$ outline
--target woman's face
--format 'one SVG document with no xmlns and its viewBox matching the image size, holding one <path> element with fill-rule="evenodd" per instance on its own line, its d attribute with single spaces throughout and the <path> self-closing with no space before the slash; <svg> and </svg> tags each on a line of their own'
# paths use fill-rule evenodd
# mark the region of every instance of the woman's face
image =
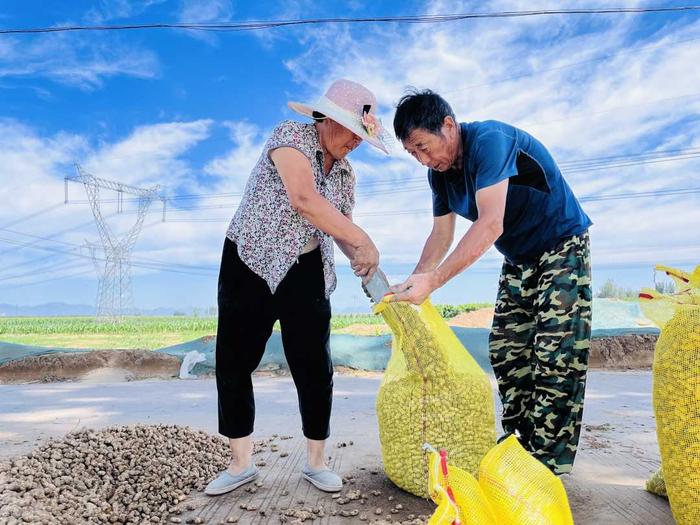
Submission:
<svg viewBox="0 0 700 525">
<path fill-rule="evenodd" d="M 343 158 L 357 147 L 363 141 L 360 137 L 351 131 L 334 121 L 328 118 L 318 123 L 318 127 L 322 146 L 335 160 L 339 160 Z"/>
</svg>

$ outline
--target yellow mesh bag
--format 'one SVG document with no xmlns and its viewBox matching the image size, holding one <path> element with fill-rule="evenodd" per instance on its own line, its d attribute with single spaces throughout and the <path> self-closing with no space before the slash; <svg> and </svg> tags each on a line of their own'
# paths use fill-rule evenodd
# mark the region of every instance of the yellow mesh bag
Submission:
<svg viewBox="0 0 700 525">
<path fill-rule="evenodd" d="M 451 465 L 447 464 L 445 456 L 434 451 L 430 452 L 430 467 L 429 490 L 431 498 L 438 506 L 428 525 L 574 525 L 566 492 L 560 480 L 546 467 L 528 453 L 513 435 L 487 452 L 481 462 L 478 482 L 471 474 Z"/>
<path fill-rule="evenodd" d="M 653 402 L 665 484 L 674 518 L 679 525 L 696 525 L 700 523 L 700 305 L 680 304 L 675 306 L 675 313 L 663 328 L 656 345 L 653 369 Z"/>
<path fill-rule="evenodd" d="M 526 451 L 515 436 L 511 436 L 492 449 L 483 459 L 479 471 L 479 482 L 494 512 L 499 518 L 499 524 L 526 525 L 574 525 L 566 492 L 561 481 L 545 466 Z"/>
<path fill-rule="evenodd" d="M 431 451 L 429 455 L 429 491 L 431 499 L 437 504 L 437 508 L 429 520 L 427 525 L 450 525 L 454 523 L 459 523 L 463 525 L 498 525 L 498 521 L 491 508 L 479 483 L 473 475 L 448 463 L 444 449 L 439 453 L 430 447 Z"/>
<path fill-rule="evenodd" d="M 374 307 L 375 312 L 381 313 L 393 332 L 392 354 L 377 396 L 376 407 L 384 467 L 388 478 L 402 489 L 422 497 L 428 497 L 428 459 L 422 451 L 422 444 L 427 443 L 449 450 L 451 460 L 456 467 L 475 473 L 481 459 L 495 443 L 495 422 L 494 405 L 490 383 L 487 376 L 457 338 L 431 303 L 427 300 L 419 307 L 406 303 L 390 303 L 383 301 Z"/>
<path fill-rule="evenodd" d="M 639 295 L 641 308 L 645 316 L 655 323 L 661 330 L 673 316 L 677 305 L 688 304 L 700 305 L 700 265 L 691 273 L 657 264 L 655 270 L 662 272 L 672 279 L 676 287 L 676 292 L 672 294 L 662 294 L 654 289 L 644 288 Z"/>
<path fill-rule="evenodd" d="M 662 329 L 656 345 L 653 368 L 653 402 L 663 470 L 663 477 L 660 470 L 647 482 L 647 489 L 656 493 L 662 493 L 662 483 L 665 488 L 675 520 L 680 525 L 697 525 L 700 521 L 700 265 L 691 273 L 659 265 L 655 270 L 664 272 L 675 282 L 676 290 L 673 294 L 662 294 L 650 289 L 644 289 L 640 294 L 640 304 L 644 313 Z"/>
</svg>

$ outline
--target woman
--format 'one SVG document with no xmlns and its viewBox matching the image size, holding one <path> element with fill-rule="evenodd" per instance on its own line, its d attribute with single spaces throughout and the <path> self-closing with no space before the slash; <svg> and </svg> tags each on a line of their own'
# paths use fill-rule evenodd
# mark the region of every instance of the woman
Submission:
<svg viewBox="0 0 700 525">
<path fill-rule="evenodd" d="M 286 121 L 275 128 L 249 178 L 242 201 L 229 227 L 224 244 L 218 290 L 219 315 L 216 350 L 216 369 L 219 415 L 219 432 L 229 438 L 232 460 L 228 468 L 206 487 L 205 494 L 214 495 L 226 493 L 255 479 L 258 472 L 252 461 L 252 435 L 254 420 L 254 401 L 251 374 L 259 364 L 276 320 L 280 321 L 284 351 L 297 391 L 304 433 L 307 440 L 307 463 L 302 472 L 303 477 L 323 491 L 336 492 L 342 489 L 342 479 L 325 465 L 325 441 L 328 437 L 333 385 L 329 344 L 331 311 L 329 297 L 336 285 L 333 250 L 333 240 L 349 258 L 355 274 L 367 279 L 376 270 L 379 260 L 377 249 L 367 234 L 352 222 L 355 180 L 352 168 L 345 157 L 364 140 L 387 153 L 381 138 L 381 126 L 375 115 L 377 98 L 360 84 L 340 79 L 332 84 L 324 96 L 313 104 L 288 103 L 292 110 L 314 119 L 313 124 Z"/>
</svg>

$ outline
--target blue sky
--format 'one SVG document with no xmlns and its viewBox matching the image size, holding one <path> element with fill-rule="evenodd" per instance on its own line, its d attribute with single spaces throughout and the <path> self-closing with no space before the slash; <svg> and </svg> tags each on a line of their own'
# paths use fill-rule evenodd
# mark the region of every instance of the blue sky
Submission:
<svg viewBox="0 0 700 525">
<path fill-rule="evenodd" d="M 167 222 L 160 222 L 160 207 L 154 204 L 134 249 L 135 260 L 160 261 L 159 268 L 134 267 L 134 298 L 137 308 L 204 306 L 215 304 L 217 270 L 225 229 L 269 130 L 282 119 L 297 118 L 286 106 L 286 101 L 315 99 L 334 78 L 345 77 L 364 83 L 377 94 L 383 121 L 390 127 L 394 105 L 407 86 L 429 87 L 445 95 L 462 121 L 498 119 L 518 125 L 541 139 L 555 155 L 575 192 L 585 200 L 605 195 L 700 187 L 700 160 L 693 156 L 700 142 L 700 14 L 561 16 L 468 21 L 431 25 L 380 24 L 307 26 L 251 32 L 203 33 L 164 30 L 0 36 L 0 303 L 29 305 L 55 301 L 92 304 L 96 296 L 96 275 L 82 244 L 99 240 L 83 187 L 70 184 L 71 203 L 64 206 L 64 176 L 73 174 L 76 161 L 96 176 L 144 187 L 159 184 L 170 196 L 220 194 L 170 202 Z M 146 1 L 106 0 L 95 2 L 21 0 L 0 3 L 0 27 L 177 22 L 214 22 L 251 20 L 499 11 L 562 7 L 560 2 L 495 1 L 491 2 L 318 2 Z M 595 224 L 592 234 L 595 288 L 611 277 L 620 285 L 636 288 L 651 284 L 653 264 L 660 262 L 688 268 L 700 261 L 700 193 L 593 201 L 583 203 Z M 411 272 L 431 223 L 430 200 L 424 170 L 396 145 L 388 159 L 363 145 L 350 156 L 358 178 L 356 221 L 375 239 L 382 256 L 382 266 L 395 281 Z M 434 294 L 439 302 L 493 301 L 501 256 L 492 249 L 476 265 Z M 342 255 L 338 252 L 339 286 L 333 300 L 337 308 L 362 310 L 367 304 Z M 660 155 L 659 162 L 623 166 L 608 160 L 605 169 L 583 171 L 576 161 L 671 150 L 681 153 Z M 125 231 L 134 219 L 132 202 L 117 216 L 112 201 L 102 208 L 115 232 Z M 619 0 L 617 6 L 680 5 L 684 2 L 635 2 Z M 610 6 L 610 2 L 570 2 L 565 7 Z M 458 235 L 464 234 L 469 223 L 459 220 Z"/>
</svg>

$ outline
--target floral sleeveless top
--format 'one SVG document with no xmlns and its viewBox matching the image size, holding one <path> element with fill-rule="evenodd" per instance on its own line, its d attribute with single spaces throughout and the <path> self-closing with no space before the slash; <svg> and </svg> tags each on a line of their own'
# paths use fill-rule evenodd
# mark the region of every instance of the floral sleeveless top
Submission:
<svg viewBox="0 0 700 525">
<path fill-rule="evenodd" d="M 226 236 L 236 243 L 241 260 L 255 273 L 264 279 L 273 294 L 310 240 L 315 236 L 319 239 L 324 274 L 326 297 L 330 296 L 336 286 L 333 239 L 310 223 L 292 208 L 283 182 L 270 158 L 270 151 L 280 147 L 290 147 L 298 150 L 310 160 L 317 191 L 342 213 L 347 215 L 352 212 L 355 202 L 355 177 L 351 166 L 346 159 L 336 161 L 328 175 L 323 172 L 323 152 L 315 125 L 292 121 L 284 121 L 274 129 L 249 177 L 241 202 L 229 226 Z"/>
</svg>

